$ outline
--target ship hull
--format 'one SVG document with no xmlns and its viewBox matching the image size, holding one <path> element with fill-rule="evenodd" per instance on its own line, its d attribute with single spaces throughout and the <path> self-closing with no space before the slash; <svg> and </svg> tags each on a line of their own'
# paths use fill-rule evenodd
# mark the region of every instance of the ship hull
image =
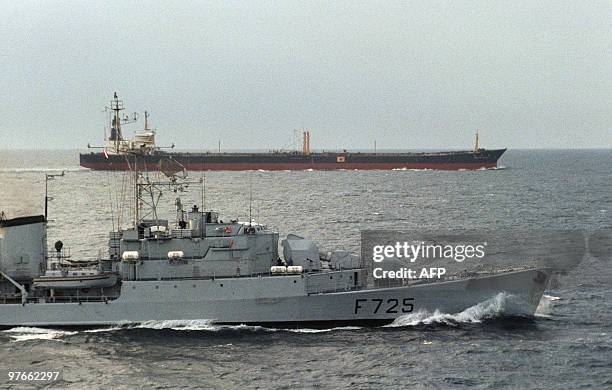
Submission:
<svg viewBox="0 0 612 390">
<path fill-rule="evenodd" d="M 138 324 L 151 321 L 183 321 L 206 320 L 216 324 L 243 324 L 288 327 L 306 326 L 325 327 L 331 324 L 378 325 L 392 322 L 402 316 L 422 311 L 456 313 L 497 298 L 502 294 L 509 298 L 503 302 L 492 302 L 491 305 L 504 306 L 496 314 L 529 316 L 534 314 L 550 277 L 548 270 L 533 269 L 480 277 L 408 286 L 308 294 L 308 277 L 296 276 L 156 281 L 123 281 L 120 298 L 104 302 L 0 304 L 0 326 L 100 326 Z"/>
<path fill-rule="evenodd" d="M 80 154 L 80 166 L 95 170 L 129 170 L 137 163 L 138 168 L 152 171 L 159 170 L 161 160 L 171 159 L 181 164 L 188 170 L 225 170 L 232 171 L 255 170 L 358 170 L 426 169 L 439 170 L 469 170 L 494 168 L 506 149 L 492 150 L 482 150 L 476 151 L 421 153 L 313 153 L 309 155 L 294 153 L 159 153 L 151 155 L 125 155 L 111 154 L 105 155 L 94 153 Z"/>
</svg>

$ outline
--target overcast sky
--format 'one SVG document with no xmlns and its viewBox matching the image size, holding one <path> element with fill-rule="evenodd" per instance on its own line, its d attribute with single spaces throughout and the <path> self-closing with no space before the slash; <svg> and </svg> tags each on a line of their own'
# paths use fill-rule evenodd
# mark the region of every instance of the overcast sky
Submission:
<svg viewBox="0 0 612 390">
<path fill-rule="evenodd" d="M 0 1 L 2 16 L 0 20 L 0 148 L 79 148 L 102 143 L 106 116 L 102 111 L 116 90 L 129 111 L 150 111 L 152 124 L 158 129 L 158 143 L 193 149 L 214 149 L 220 138 L 224 148 L 267 149 L 293 146 L 294 129 L 310 128 L 313 148 L 372 148 L 375 139 L 379 148 L 472 148 L 475 129 L 481 129 L 481 147 L 537 148 L 612 147 L 612 2 L 608 1 L 400 1 L 302 1 L 173 2 L 135 1 Z M 142 122 L 125 129 L 128 133 L 142 126 Z"/>
</svg>

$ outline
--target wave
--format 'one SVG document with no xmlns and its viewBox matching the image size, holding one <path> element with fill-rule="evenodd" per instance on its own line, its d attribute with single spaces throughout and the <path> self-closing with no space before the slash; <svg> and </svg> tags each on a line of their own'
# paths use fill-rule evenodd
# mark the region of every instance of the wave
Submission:
<svg viewBox="0 0 612 390">
<path fill-rule="evenodd" d="M 498 166 L 494 167 L 482 167 L 477 170 L 481 171 L 496 170 L 502 170 L 506 169 L 506 166 Z"/>
<path fill-rule="evenodd" d="M 461 312 L 453 314 L 445 313 L 435 310 L 433 313 L 426 310 L 420 310 L 415 313 L 406 314 L 399 317 L 392 323 L 384 327 L 401 327 L 436 324 L 447 325 L 467 324 L 480 323 L 485 320 L 497 318 L 509 315 L 515 315 L 519 313 L 513 310 L 512 299 L 513 296 L 506 293 L 500 293 L 493 297 L 468 308 Z"/>
<path fill-rule="evenodd" d="M 39 340 L 53 340 L 62 341 L 61 338 L 74 335 L 81 333 L 90 334 L 94 333 L 117 332 L 135 330 L 157 330 L 190 331 L 222 332 L 227 331 L 250 332 L 285 332 L 309 334 L 348 330 L 356 330 L 362 327 L 350 326 L 321 329 L 302 328 L 298 329 L 272 328 L 250 325 L 215 325 L 212 320 L 161 320 L 157 321 L 147 321 L 135 324 L 131 323 L 121 323 L 108 327 L 90 329 L 78 331 L 69 331 L 47 328 L 25 327 L 17 327 L 2 331 L 10 336 L 14 342 L 20 341 Z"/>
<path fill-rule="evenodd" d="M 240 331 L 254 331 L 279 332 L 283 331 L 297 333 L 318 333 L 342 330 L 351 330 L 362 329 L 358 327 L 351 326 L 320 329 L 303 328 L 297 329 L 275 328 L 271 328 L 253 325 L 248 325 L 244 324 L 238 325 L 215 325 L 212 320 L 164 320 L 162 321 L 148 321 L 135 325 L 116 329 L 150 329 L 157 330 L 168 329 L 178 331 L 213 331 L 213 332 L 229 330 Z"/>
<path fill-rule="evenodd" d="M 138 324 L 126 325 L 116 329 L 142 329 L 163 330 L 186 331 L 207 331 L 216 332 L 226 330 L 251 331 L 269 330 L 273 331 L 277 329 L 270 329 L 259 326 L 245 325 L 246 324 L 236 325 L 216 325 L 213 320 L 207 319 L 197 319 L 193 320 L 170 320 L 146 321 Z"/>
<path fill-rule="evenodd" d="M 154 329 L 158 330 L 162 329 L 183 330 L 217 330 L 218 327 L 214 326 L 212 320 L 203 319 L 199 320 L 172 320 L 150 321 L 143 322 L 132 326 L 128 326 L 128 328 L 143 329 Z"/>
<path fill-rule="evenodd" d="M 108 332 L 112 332 L 120 330 L 126 329 L 126 326 L 111 326 L 113 327 L 99 328 L 98 328 L 83 330 L 83 333 L 95 333 Z"/>
<path fill-rule="evenodd" d="M 280 331 L 284 331 L 296 333 L 323 333 L 335 331 L 351 330 L 355 330 L 362 329 L 361 327 L 355 326 L 345 326 L 343 327 L 339 327 L 319 329 L 304 328 L 302 329 L 272 329 L 275 330 Z"/>
<path fill-rule="evenodd" d="M 2 331 L 2 333 L 6 333 L 12 338 L 14 342 L 34 340 L 57 340 L 62 337 L 76 334 L 79 332 L 73 331 L 66 331 L 54 329 L 41 328 L 33 327 L 17 327 Z"/>
</svg>

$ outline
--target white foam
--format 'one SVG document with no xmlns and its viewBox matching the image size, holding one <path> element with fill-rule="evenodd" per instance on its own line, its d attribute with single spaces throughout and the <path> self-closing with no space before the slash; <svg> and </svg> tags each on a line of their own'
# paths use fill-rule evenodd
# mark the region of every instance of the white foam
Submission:
<svg viewBox="0 0 612 390">
<path fill-rule="evenodd" d="M 173 320 L 151 321 L 146 321 L 131 327 L 133 328 L 148 329 L 162 329 L 185 330 L 215 330 L 219 327 L 212 326 L 212 320 L 204 319 L 199 320 Z"/>
<path fill-rule="evenodd" d="M 534 315 L 541 318 L 552 318 L 553 310 L 553 302 L 556 301 L 561 300 L 561 298 L 556 296 L 548 295 L 543 295 L 543 296 L 539 303 Z"/>
<path fill-rule="evenodd" d="M 358 327 L 351 326 L 320 329 L 303 328 L 299 329 L 273 328 L 243 324 L 237 325 L 215 325 L 212 320 L 165 320 L 163 321 L 148 321 L 133 325 L 113 328 L 91 330 L 90 332 L 110 331 L 124 329 L 155 329 L 153 330 L 169 329 L 179 331 L 185 330 L 190 331 L 196 331 L 200 330 L 209 331 L 235 330 L 244 331 L 261 331 L 272 332 L 285 331 L 297 333 L 319 333 L 342 330 L 351 330 L 362 329 Z"/>
<path fill-rule="evenodd" d="M 73 331 L 64 331 L 55 329 L 51 329 L 32 327 L 16 327 L 3 331 L 3 333 L 8 333 L 14 342 L 34 340 L 56 340 L 62 337 L 76 334 L 79 332 Z"/>
<path fill-rule="evenodd" d="M 253 331 L 267 329 L 259 326 L 244 325 L 246 324 L 236 325 L 215 325 L 212 319 L 196 319 L 194 320 L 172 320 L 146 321 L 141 323 L 124 326 L 117 329 L 151 329 L 156 330 L 169 329 L 179 331 L 218 331 L 227 329 L 236 330 L 249 330 Z"/>
<path fill-rule="evenodd" d="M 90 329 L 82 331 L 85 333 L 95 333 L 106 332 L 110 332 L 123 329 L 126 327 L 117 326 L 113 326 L 115 327 L 102 328 Z"/>
<path fill-rule="evenodd" d="M 482 167 L 477 170 L 483 171 L 496 170 L 502 170 L 507 168 L 504 166 L 497 166 L 495 167 Z"/>
<path fill-rule="evenodd" d="M 458 323 L 479 323 L 486 319 L 498 317 L 508 313 L 508 301 L 511 296 L 505 293 L 500 293 L 494 297 L 470 307 L 459 313 L 453 314 L 443 313 L 436 309 L 433 313 L 425 310 L 420 310 L 415 313 L 406 314 L 399 317 L 391 324 L 385 326 L 389 327 L 397 327 L 414 326 L 422 324 L 426 325 L 438 323 L 450 325 Z"/>
<path fill-rule="evenodd" d="M 407 171 L 418 172 L 422 172 L 433 171 L 433 169 L 427 168 L 417 169 L 419 168 L 411 168 L 403 167 L 401 168 L 393 168 L 390 170 L 395 171 Z"/>
<path fill-rule="evenodd" d="M 354 330 L 361 329 L 361 327 L 351 326 L 347 326 L 343 327 L 339 327 L 320 329 L 302 328 L 304 329 L 278 329 L 296 333 L 322 333 L 334 331 L 345 330 Z"/>
</svg>

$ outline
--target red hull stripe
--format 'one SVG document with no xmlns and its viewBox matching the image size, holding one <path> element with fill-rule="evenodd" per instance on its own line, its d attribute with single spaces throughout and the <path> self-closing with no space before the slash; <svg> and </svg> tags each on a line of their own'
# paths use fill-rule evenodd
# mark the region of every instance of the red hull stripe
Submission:
<svg viewBox="0 0 612 390">
<path fill-rule="evenodd" d="M 422 169 L 445 170 L 457 170 L 461 169 L 472 170 L 483 168 L 493 168 L 497 166 L 495 162 L 476 162 L 472 163 L 367 163 L 208 163 L 204 164 L 200 163 L 190 163 L 186 164 L 186 168 L 193 171 L 208 170 L 218 171 L 219 170 L 235 171 L 254 170 L 305 170 L 309 169 L 318 170 L 380 170 L 403 169 Z M 95 170 L 129 170 L 128 164 L 124 162 L 120 163 L 93 163 L 83 162 L 81 166 Z M 153 171 L 160 169 L 157 164 L 145 167 L 139 164 L 140 168 Z"/>
</svg>

